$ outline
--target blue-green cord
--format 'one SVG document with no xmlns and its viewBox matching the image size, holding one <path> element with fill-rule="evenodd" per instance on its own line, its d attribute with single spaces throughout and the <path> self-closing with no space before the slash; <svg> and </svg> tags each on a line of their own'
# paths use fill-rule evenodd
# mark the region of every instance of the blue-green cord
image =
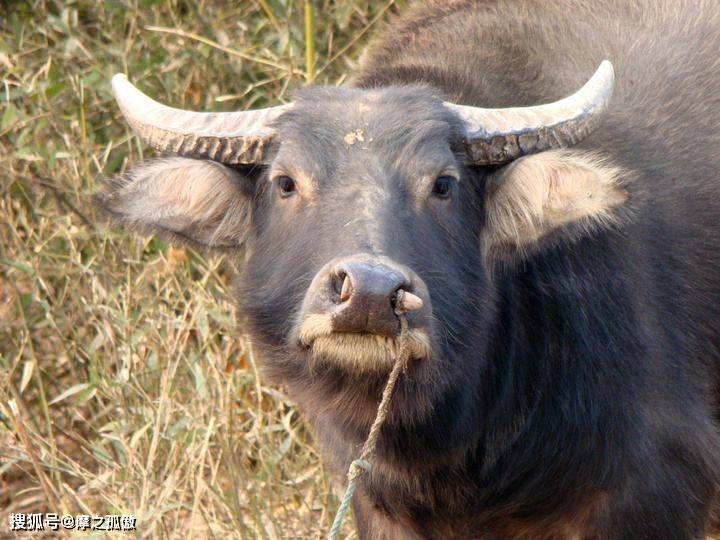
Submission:
<svg viewBox="0 0 720 540">
<path fill-rule="evenodd" d="M 330 531 L 328 535 L 328 540 L 337 540 L 338 535 L 343 524 L 351 501 L 356 489 L 356 481 L 363 471 L 370 471 L 371 465 L 367 460 L 361 459 L 357 459 L 352 462 L 349 468 L 348 475 L 348 485 L 340 505 L 337 511 Z"/>
</svg>

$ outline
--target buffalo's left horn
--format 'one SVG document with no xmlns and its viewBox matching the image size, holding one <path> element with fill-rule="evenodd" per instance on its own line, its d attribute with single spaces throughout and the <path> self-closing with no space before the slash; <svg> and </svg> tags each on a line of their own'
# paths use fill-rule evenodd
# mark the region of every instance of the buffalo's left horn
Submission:
<svg viewBox="0 0 720 540">
<path fill-rule="evenodd" d="M 291 104 L 256 110 L 214 113 L 201 113 L 172 108 L 158 103 L 141 92 L 121 73 L 112 78 L 112 89 L 117 102 L 126 120 L 139 137 L 157 151 L 202 158 L 206 158 L 229 164 L 253 164 L 265 162 L 268 146 L 274 132 L 267 125 L 289 108 Z"/>
<path fill-rule="evenodd" d="M 445 106 L 455 112 L 464 121 L 467 149 L 473 164 L 502 164 L 527 154 L 575 145 L 588 136 L 597 126 L 603 113 L 608 105 L 613 91 L 614 71 L 611 63 L 607 60 L 602 62 L 596 72 L 584 86 L 574 94 L 555 102 L 536 106 L 492 109 L 461 105 L 446 102 Z"/>
</svg>

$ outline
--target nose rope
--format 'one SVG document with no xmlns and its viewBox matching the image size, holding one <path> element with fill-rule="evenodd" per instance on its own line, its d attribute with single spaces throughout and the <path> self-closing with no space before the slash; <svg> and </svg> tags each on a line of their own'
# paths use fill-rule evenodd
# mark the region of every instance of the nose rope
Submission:
<svg viewBox="0 0 720 540">
<path fill-rule="evenodd" d="M 398 340 L 398 347 L 394 365 L 385 386 L 375 419 L 360 453 L 360 457 L 352 462 L 347 473 L 347 487 L 340 505 L 336 513 L 332 526 L 328 535 L 328 540 L 336 540 L 345 519 L 351 501 L 355 492 L 357 480 L 364 472 L 372 470 L 371 459 L 375 451 L 380 432 L 388 413 L 390 400 L 400 373 L 404 371 L 409 359 L 408 326 L 403 308 L 397 308 L 396 313 L 400 322 L 400 332 Z"/>
</svg>

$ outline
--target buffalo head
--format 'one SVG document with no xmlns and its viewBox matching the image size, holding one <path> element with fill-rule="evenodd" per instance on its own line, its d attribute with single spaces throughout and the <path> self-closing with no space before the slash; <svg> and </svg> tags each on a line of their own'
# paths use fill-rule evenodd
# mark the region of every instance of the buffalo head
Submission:
<svg viewBox="0 0 720 540">
<path fill-rule="evenodd" d="M 399 305 L 409 313 L 412 383 L 442 386 L 475 377 L 472 367 L 454 360 L 477 345 L 465 336 L 481 334 L 492 314 L 492 265 L 496 260 L 521 258 L 558 230 L 580 223 L 583 231 L 613 223 L 613 209 L 626 198 L 614 169 L 592 155 L 562 149 L 580 142 L 597 124 L 611 97 L 613 69 L 606 61 L 577 93 L 554 103 L 525 108 L 489 109 L 447 103 L 431 89 L 419 86 L 372 89 L 316 87 L 298 92 L 293 103 L 263 110 L 228 113 L 198 113 L 172 109 L 152 101 L 119 75 L 112 82 L 122 112 L 139 137 L 169 157 L 152 160 L 109 182 L 97 198 L 102 206 L 121 222 L 202 246 L 235 250 L 245 261 L 238 282 L 238 308 L 269 372 L 298 385 L 310 375 L 368 381 L 386 374 L 392 362 L 399 324 L 395 312 Z"/>
</svg>

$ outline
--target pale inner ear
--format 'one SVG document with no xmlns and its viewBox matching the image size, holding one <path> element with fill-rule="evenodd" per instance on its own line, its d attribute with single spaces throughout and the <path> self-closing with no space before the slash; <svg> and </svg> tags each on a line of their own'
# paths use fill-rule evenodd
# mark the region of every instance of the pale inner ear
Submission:
<svg viewBox="0 0 720 540">
<path fill-rule="evenodd" d="M 546 235 L 573 222 L 581 222 L 588 226 L 581 230 L 587 231 L 612 224 L 617 220 L 611 209 L 627 201 L 628 194 L 619 181 L 623 175 L 621 169 L 608 164 L 597 155 L 562 150 L 543 153 L 519 159 L 500 172 L 489 181 L 486 193 L 486 224 L 482 240 L 484 252 L 502 249 L 527 250 Z"/>
<path fill-rule="evenodd" d="M 172 238 L 189 241 L 208 246 L 227 247 L 241 245 L 249 227 L 250 211 L 249 197 L 242 189 L 243 178 L 235 171 L 216 162 L 183 158 L 171 158 L 151 161 L 143 164 L 120 177 L 111 180 L 106 188 L 97 197 L 98 202 L 117 219 L 126 224 L 155 232 L 168 233 Z"/>
</svg>

